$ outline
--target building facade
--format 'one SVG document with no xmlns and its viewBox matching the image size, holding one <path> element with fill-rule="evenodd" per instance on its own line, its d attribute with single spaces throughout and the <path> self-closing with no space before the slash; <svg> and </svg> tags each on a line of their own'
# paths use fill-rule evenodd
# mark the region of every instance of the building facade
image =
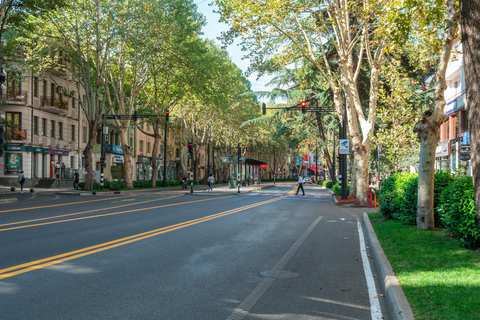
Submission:
<svg viewBox="0 0 480 320">
<path fill-rule="evenodd" d="M 447 88 L 445 92 L 446 105 L 445 110 L 448 120 L 441 125 L 440 139 L 436 152 L 436 169 L 441 170 L 450 169 L 453 173 L 454 171 L 468 175 L 471 175 L 471 162 L 465 150 L 469 150 L 470 143 L 469 126 L 466 111 L 468 107 L 466 101 L 464 71 L 464 62 L 462 53 L 462 46 L 460 41 L 457 41 L 453 48 L 454 56 L 449 63 L 446 74 Z"/>
</svg>

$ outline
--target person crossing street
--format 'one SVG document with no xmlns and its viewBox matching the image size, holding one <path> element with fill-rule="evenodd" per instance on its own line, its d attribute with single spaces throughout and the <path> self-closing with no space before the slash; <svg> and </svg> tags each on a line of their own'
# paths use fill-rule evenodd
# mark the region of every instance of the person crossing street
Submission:
<svg viewBox="0 0 480 320">
<path fill-rule="evenodd" d="M 303 186 L 304 180 L 301 174 L 300 173 L 298 180 L 298 188 L 296 194 L 297 196 L 300 189 L 301 189 L 303 193 L 303 196 L 305 196 L 305 192 Z"/>
</svg>

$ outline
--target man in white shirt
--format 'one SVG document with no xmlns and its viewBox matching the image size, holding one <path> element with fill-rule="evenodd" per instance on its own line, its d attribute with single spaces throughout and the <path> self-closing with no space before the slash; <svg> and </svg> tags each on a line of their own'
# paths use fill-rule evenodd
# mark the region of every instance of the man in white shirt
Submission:
<svg viewBox="0 0 480 320">
<path fill-rule="evenodd" d="M 305 196 L 305 192 L 303 186 L 304 181 L 302 176 L 300 173 L 298 180 L 298 188 L 296 194 L 297 196 L 300 189 L 301 189 L 303 193 L 303 196 Z"/>
</svg>

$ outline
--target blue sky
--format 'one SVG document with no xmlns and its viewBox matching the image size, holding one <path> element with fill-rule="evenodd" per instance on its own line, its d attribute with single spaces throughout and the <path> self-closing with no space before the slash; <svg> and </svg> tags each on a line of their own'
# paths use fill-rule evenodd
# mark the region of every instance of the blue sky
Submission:
<svg viewBox="0 0 480 320">
<path fill-rule="evenodd" d="M 226 24 L 218 22 L 220 16 L 218 14 L 214 13 L 215 7 L 209 5 L 213 0 L 194 0 L 194 1 L 198 7 L 198 11 L 202 13 L 206 18 L 207 24 L 203 29 L 206 38 L 213 40 L 220 46 L 221 42 L 215 38 L 220 36 L 222 31 L 227 31 L 228 27 Z M 226 48 L 233 62 L 244 72 L 246 71 L 249 65 L 249 60 L 242 60 L 243 53 L 236 43 L 235 43 Z M 256 81 L 256 73 L 247 78 L 252 82 L 252 91 L 271 91 L 271 87 L 264 86 L 270 81 L 271 77 L 265 76 Z"/>
</svg>

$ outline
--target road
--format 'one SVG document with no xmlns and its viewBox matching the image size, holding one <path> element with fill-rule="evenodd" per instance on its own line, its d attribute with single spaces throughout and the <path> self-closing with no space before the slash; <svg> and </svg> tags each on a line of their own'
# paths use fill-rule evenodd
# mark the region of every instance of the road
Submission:
<svg viewBox="0 0 480 320">
<path fill-rule="evenodd" d="M 56 195 L 50 192 L 18 195 L 19 203 L 0 205 L 0 319 L 236 319 L 389 319 L 380 287 L 376 281 L 374 265 L 369 263 L 368 243 L 362 241 L 362 228 L 358 221 L 364 209 L 334 206 L 326 190 L 315 186 L 305 186 L 306 196 L 294 196 L 294 184 L 283 183 L 269 189 L 232 196 L 194 196 L 177 191 L 88 196 Z"/>
</svg>

